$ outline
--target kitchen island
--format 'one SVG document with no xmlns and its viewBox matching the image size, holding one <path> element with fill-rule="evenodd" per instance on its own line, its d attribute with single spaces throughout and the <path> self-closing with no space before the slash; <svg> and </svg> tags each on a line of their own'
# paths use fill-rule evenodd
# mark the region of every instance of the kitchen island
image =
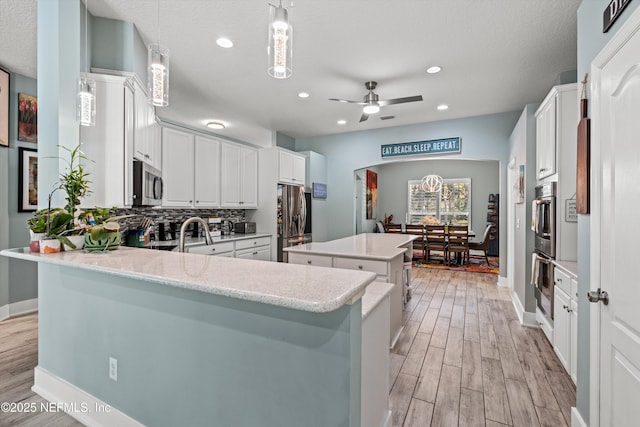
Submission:
<svg viewBox="0 0 640 427">
<path fill-rule="evenodd" d="M 390 330 L 390 346 L 393 347 L 402 330 L 402 314 L 406 295 L 404 287 L 409 282 L 413 241 L 419 236 L 397 233 L 365 233 L 326 242 L 316 242 L 290 247 L 285 249 L 289 254 L 289 263 L 307 265 L 313 265 L 345 269 L 376 272 L 379 280 L 394 284 L 391 294 Z"/>
<path fill-rule="evenodd" d="M 122 247 L 109 253 L 67 252 L 43 255 L 24 249 L 3 250 L 1 255 L 38 262 L 39 352 L 33 390 L 51 402 L 76 403 L 69 412 L 85 424 L 173 426 L 177 425 L 256 426 L 361 426 L 362 298 L 367 286 L 377 277 L 374 273 L 341 270 Z"/>
</svg>

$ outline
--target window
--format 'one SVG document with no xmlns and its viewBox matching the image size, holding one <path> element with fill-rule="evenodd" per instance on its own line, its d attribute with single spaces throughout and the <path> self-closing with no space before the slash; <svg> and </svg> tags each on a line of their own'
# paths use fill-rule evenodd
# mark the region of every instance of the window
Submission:
<svg viewBox="0 0 640 427">
<path fill-rule="evenodd" d="M 422 191 L 420 180 L 414 180 L 408 181 L 408 200 L 409 224 L 419 224 L 424 217 L 433 216 L 443 223 L 447 223 L 471 226 L 471 178 L 457 178 L 455 179 L 444 179 L 442 190 L 437 193 L 429 193 Z"/>
</svg>

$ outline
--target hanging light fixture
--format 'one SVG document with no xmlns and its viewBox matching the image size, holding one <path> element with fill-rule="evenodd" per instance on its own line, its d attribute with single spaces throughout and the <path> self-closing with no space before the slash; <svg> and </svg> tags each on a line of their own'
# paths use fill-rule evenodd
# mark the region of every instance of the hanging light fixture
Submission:
<svg viewBox="0 0 640 427">
<path fill-rule="evenodd" d="M 149 103 L 155 106 L 168 106 L 169 86 L 169 50 L 161 47 L 159 42 L 160 36 L 160 8 L 158 0 L 157 7 L 157 35 L 158 33 L 157 43 L 148 45 L 148 71 L 147 75 L 149 99 Z"/>
<path fill-rule="evenodd" d="M 88 53 L 88 0 L 86 0 L 85 5 L 85 72 L 81 74 L 78 80 L 77 111 L 77 118 L 82 126 L 95 126 L 96 101 L 96 82 L 88 77 L 89 62 Z"/>
<path fill-rule="evenodd" d="M 292 73 L 292 40 L 293 32 L 292 27 L 288 21 L 288 11 L 283 7 L 281 0 L 278 6 L 270 4 L 269 36 L 268 49 L 268 74 L 275 78 L 282 79 L 290 77 Z"/>
<path fill-rule="evenodd" d="M 443 182 L 443 177 L 436 175 L 428 175 L 423 177 L 421 181 L 421 187 L 423 191 L 431 193 L 439 192 L 442 190 Z"/>
</svg>

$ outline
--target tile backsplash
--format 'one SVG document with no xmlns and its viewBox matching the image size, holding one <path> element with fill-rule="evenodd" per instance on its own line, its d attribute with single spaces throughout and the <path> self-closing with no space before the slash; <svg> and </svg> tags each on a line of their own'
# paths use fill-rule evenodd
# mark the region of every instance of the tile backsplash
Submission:
<svg viewBox="0 0 640 427">
<path fill-rule="evenodd" d="M 136 228 L 140 225 L 144 218 L 150 218 L 154 223 L 165 222 L 172 222 L 181 223 L 191 217 L 197 216 L 202 218 L 206 221 L 210 217 L 219 217 L 234 222 L 245 221 L 245 210 L 239 209 L 177 209 L 163 208 L 161 209 L 146 207 L 140 208 L 129 208 L 117 209 L 116 215 L 135 215 L 135 216 L 118 221 L 121 225 L 121 230 L 124 234 L 131 228 Z"/>
</svg>

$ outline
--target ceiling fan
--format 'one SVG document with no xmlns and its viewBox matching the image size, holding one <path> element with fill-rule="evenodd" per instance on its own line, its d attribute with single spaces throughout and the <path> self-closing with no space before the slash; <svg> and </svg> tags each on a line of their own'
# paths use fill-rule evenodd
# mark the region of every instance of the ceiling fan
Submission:
<svg viewBox="0 0 640 427">
<path fill-rule="evenodd" d="M 360 119 L 360 122 L 366 121 L 369 115 L 378 113 L 381 107 L 389 105 L 411 102 L 422 101 L 423 99 L 421 95 L 385 100 L 380 100 L 377 94 L 372 91 L 377 87 L 377 82 L 373 81 L 369 81 L 364 84 L 369 93 L 364 96 L 363 102 L 332 98 L 328 100 L 341 102 L 358 104 L 363 106 L 363 113 Z"/>
</svg>

